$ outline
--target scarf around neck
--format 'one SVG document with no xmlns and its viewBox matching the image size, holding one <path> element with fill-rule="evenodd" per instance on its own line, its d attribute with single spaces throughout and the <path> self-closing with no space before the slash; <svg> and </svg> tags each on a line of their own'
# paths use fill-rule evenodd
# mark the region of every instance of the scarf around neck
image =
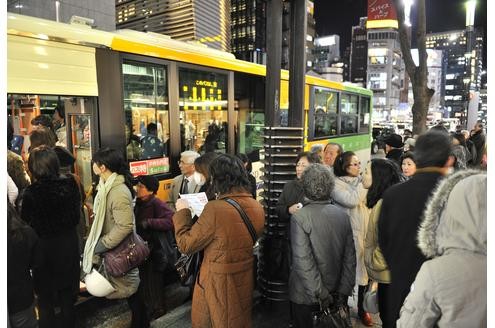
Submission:
<svg viewBox="0 0 495 328">
<path fill-rule="evenodd" d="M 94 205 L 94 212 L 95 214 L 91 229 L 86 242 L 84 251 L 83 260 L 83 271 L 87 274 L 91 272 L 92 266 L 92 261 L 95 247 L 101 234 L 105 218 L 106 210 L 106 206 L 107 196 L 113 185 L 118 175 L 116 173 L 112 173 L 106 181 L 100 178 L 99 183 L 97 188 L 98 192 L 95 198 Z"/>
</svg>

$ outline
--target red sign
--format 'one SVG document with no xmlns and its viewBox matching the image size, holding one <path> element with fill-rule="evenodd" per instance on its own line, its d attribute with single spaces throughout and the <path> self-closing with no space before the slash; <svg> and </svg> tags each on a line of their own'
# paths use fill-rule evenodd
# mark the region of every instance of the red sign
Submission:
<svg viewBox="0 0 495 328">
<path fill-rule="evenodd" d="M 134 176 L 147 175 L 147 161 L 138 161 L 134 162 L 131 162 L 130 165 L 130 170 L 132 175 Z"/>
<path fill-rule="evenodd" d="M 168 172 L 169 170 L 169 158 L 157 158 L 148 160 L 132 162 L 130 164 L 130 170 L 132 175 L 136 177 L 142 175 L 149 175 Z"/>
<path fill-rule="evenodd" d="M 397 20 L 397 14 L 392 0 L 368 0 L 368 21 L 379 20 Z"/>
</svg>

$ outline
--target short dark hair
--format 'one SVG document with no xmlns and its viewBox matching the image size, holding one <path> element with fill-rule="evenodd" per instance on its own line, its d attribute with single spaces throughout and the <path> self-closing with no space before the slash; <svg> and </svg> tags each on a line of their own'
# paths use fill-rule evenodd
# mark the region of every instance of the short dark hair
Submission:
<svg viewBox="0 0 495 328">
<path fill-rule="evenodd" d="M 459 144 L 463 146 L 467 149 L 466 140 L 466 139 L 463 133 L 459 132 L 455 132 L 457 133 L 453 133 L 452 136 L 454 139 L 458 140 Z"/>
<path fill-rule="evenodd" d="M 53 124 L 51 119 L 49 116 L 41 114 L 35 117 L 31 120 L 31 125 L 40 125 L 48 128 L 51 130 L 53 130 Z"/>
<path fill-rule="evenodd" d="M 59 116 L 63 119 L 65 119 L 65 106 L 64 102 L 60 101 L 59 101 L 56 106 L 54 110 L 58 112 Z"/>
<path fill-rule="evenodd" d="M 400 159 L 400 165 L 402 165 L 403 161 L 408 158 L 411 160 L 415 163 L 416 163 L 415 156 L 413 152 L 414 151 L 406 151 L 408 152 L 403 153 Z"/>
<path fill-rule="evenodd" d="M 334 168 L 334 174 L 339 177 L 343 176 L 347 176 L 347 169 L 350 165 L 350 164 L 352 157 L 357 155 L 353 152 L 351 151 L 347 151 L 345 152 L 340 154 L 336 157 L 333 168 Z"/>
<path fill-rule="evenodd" d="M 150 134 L 156 134 L 157 132 L 157 124 L 153 123 L 149 123 L 147 126 L 147 133 Z"/>
<path fill-rule="evenodd" d="M 389 187 L 402 181 L 402 174 L 400 169 L 396 162 L 392 160 L 386 159 L 379 158 L 371 160 L 371 165 L 372 183 L 367 193 L 367 202 L 366 204 L 368 208 L 374 207 L 377 202 L 382 198 L 383 194 Z"/>
<path fill-rule="evenodd" d="M 432 167 L 443 167 L 446 163 L 451 153 L 452 144 L 449 133 L 429 129 L 429 131 L 419 136 L 416 142 L 414 152 L 416 160 L 416 164 L 417 168 Z"/>
<path fill-rule="evenodd" d="M 43 127 L 32 131 L 29 137 L 30 139 L 30 149 L 35 148 L 42 145 L 45 145 L 49 147 L 54 147 L 56 143 L 56 136 L 54 132 L 48 128 L 47 127 Z"/>
<path fill-rule="evenodd" d="M 209 167 L 214 159 L 218 157 L 218 154 L 214 152 L 207 152 L 194 160 L 194 162 L 195 170 L 203 175 L 208 182 L 209 180 Z"/>
<path fill-rule="evenodd" d="M 209 167 L 209 175 L 211 179 L 213 187 L 213 191 L 219 194 L 225 194 L 234 191 L 240 191 L 249 192 L 250 184 L 245 167 L 240 159 L 230 154 L 221 154 L 214 159 Z"/>
<path fill-rule="evenodd" d="M 333 190 L 335 185 L 335 179 L 329 168 L 322 164 L 317 163 L 309 165 L 303 172 L 301 178 L 301 182 L 305 196 L 311 200 L 326 200 L 330 199 Z"/>
<path fill-rule="evenodd" d="M 314 152 L 310 152 L 306 151 L 307 152 L 303 152 L 299 153 L 297 157 L 295 162 L 298 163 L 301 158 L 306 157 L 309 163 L 314 164 L 321 164 L 321 158 L 318 154 Z"/>
<path fill-rule="evenodd" d="M 31 150 L 28 161 L 28 167 L 32 177 L 36 180 L 47 179 L 54 179 L 58 177 L 60 173 L 60 165 L 58 157 L 54 150 L 46 145 L 42 145 Z"/>
</svg>

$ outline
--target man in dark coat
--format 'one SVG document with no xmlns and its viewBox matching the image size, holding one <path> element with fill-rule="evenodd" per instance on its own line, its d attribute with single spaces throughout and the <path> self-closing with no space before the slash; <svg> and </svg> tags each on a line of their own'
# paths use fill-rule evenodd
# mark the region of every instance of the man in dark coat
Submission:
<svg viewBox="0 0 495 328">
<path fill-rule="evenodd" d="M 403 154 L 403 143 L 402 138 L 400 135 L 396 134 L 391 134 L 385 138 L 384 141 L 386 146 L 385 147 L 386 158 L 390 159 L 396 162 L 399 166 L 401 165 L 400 161 Z"/>
<path fill-rule="evenodd" d="M 420 136 L 416 142 L 415 152 L 417 171 L 408 181 L 391 187 L 384 193 L 382 207 L 378 223 L 378 232 L 379 244 L 391 273 L 391 283 L 388 290 L 389 294 L 387 308 L 388 317 L 383 323 L 383 327 L 395 327 L 400 314 L 400 309 L 425 258 L 418 247 L 416 237 L 421 218 L 427 201 L 441 177 L 447 173 L 454 160 L 451 155 L 451 142 L 448 133 L 436 131 L 431 131 Z"/>
<path fill-rule="evenodd" d="M 473 162 L 474 163 L 472 163 L 474 167 L 479 167 L 480 165 L 483 154 L 483 150 L 485 145 L 485 135 L 483 131 L 483 124 L 479 122 L 475 124 L 474 128 L 471 132 L 471 136 L 470 139 L 474 145 L 476 149 L 476 157 L 474 157 Z"/>
</svg>

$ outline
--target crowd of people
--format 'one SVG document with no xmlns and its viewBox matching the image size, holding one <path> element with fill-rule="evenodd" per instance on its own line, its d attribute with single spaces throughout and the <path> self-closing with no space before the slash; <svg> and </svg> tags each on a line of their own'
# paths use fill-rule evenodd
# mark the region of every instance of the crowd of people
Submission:
<svg viewBox="0 0 495 328">
<path fill-rule="evenodd" d="M 244 154 L 233 155 L 208 152 L 201 154 L 192 150 L 182 152 L 178 163 L 181 173 L 173 179 L 167 201 L 158 198 L 159 181 L 153 176 L 132 177 L 124 152 L 108 148 L 99 149 L 92 155 L 92 170 L 98 181 L 92 207 L 91 225 L 87 228 L 84 212 L 86 197 L 78 176 L 70 172 L 75 160 L 60 141 L 63 124 L 56 114 L 57 128 L 43 117 L 34 118 L 28 155 L 25 160 L 10 150 L 14 130 L 8 125 L 8 192 L 7 203 L 8 225 L 8 310 L 10 327 L 74 327 L 76 322 L 75 305 L 82 281 L 97 271 L 110 285 L 101 296 L 111 299 L 126 299 L 132 314 L 131 327 L 148 328 L 151 320 L 167 312 L 164 292 L 167 276 L 175 275 L 174 258 L 170 251 L 176 247 L 181 254 L 199 254 L 201 265 L 190 286 L 192 327 L 251 327 L 254 278 L 253 236 L 262 237 L 266 213 L 256 198 L 256 179 L 252 176 L 250 159 Z M 385 156 L 362 164 L 357 154 L 332 141 L 322 148 L 298 154 L 295 163 L 295 179 L 285 184 L 276 208 L 278 218 L 289 223 L 289 274 L 290 325 L 297 328 L 310 327 L 315 312 L 336 305 L 347 307 L 349 297 L 357 295 L 357 317 L 366 326 L 373 326 L 372 316 L 365 310 L 364 299 L 373 282 L 378 284 L 378 310 L 383 327 L 466 327 L 486 325 L 486 167 L 486 146 L 482 123 L 478 122 L 468 139 L 462 130 L 451 134 L 439 127 L 415 137 L 392 134 L 386 140 Z M 148 243 L 150 254 L 143 263 L 120 276 L 108 275 L 105 266 L 105 254 L 120 245 L 134 231 Z M 180 195 L 205 192 L 208 200 L 200 216 L 191 211 L 191 204 Z"/>
</svg>

